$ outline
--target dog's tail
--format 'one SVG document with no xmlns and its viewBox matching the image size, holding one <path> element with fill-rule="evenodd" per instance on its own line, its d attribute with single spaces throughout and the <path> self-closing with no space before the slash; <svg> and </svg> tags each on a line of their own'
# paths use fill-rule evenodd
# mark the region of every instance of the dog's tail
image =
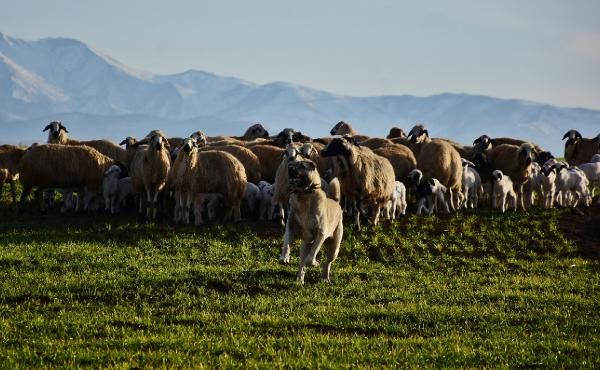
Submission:
<svg viewBox="0 0 600 370">
<path fill-rule="evenodd" d="M 327 195 L 329 198 L 339 203 L 341 199 L 341 187 L 339 179 L 336 177 L 329 182 L 329 187 Z"/>
</svg>

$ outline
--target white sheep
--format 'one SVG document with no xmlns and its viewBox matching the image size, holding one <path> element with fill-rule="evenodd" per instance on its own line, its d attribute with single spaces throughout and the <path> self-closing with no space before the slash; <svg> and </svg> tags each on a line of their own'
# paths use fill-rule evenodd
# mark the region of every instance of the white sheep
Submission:
<svg viewBox="0 0 600 370">
<path fill-rule="evenodd" d="M 551 208 L 553 207 L 555 192 L 556 194 L 556 167 L 552 166 L 547 167 L 545 166 L 540 169 L 541 181 L 541 185 L 543 197 L 543 208 Z"/>
<path fill-rule="evenodd" d="M 590 187 L 590 192 L 592 196 L 596 188 L 600 187 L 600 155 L 596 154 L 592 159 L 592 161 L 588 163 L 584 163 L 576 166 L 585 173 L 586 176 L 589 181 Z"/>
<path fill-rule="evenodd" d="M 384 209 L 385 213 L 385 217 L 389 219 L 397 219 L 401 215 L 405 215 L 406 210 L 407 206 L 406 199 L 406 189 L 403 183 L 399 181 L 395 181 L 395 189 L 391 199 L 387 203 Z"/>
<path fill-rule="evenodd" d="M 224 198 L 222 194 L 218 193 L 198 193 L 194 195 L 194 199 L 193 203 L 195 220 L 195 225 L 199 226 L 204 223 L 203 216 L 204 209 L 207 211 L 207 215 L 208 221 L 214 221 L 216 218 L 216 214 L 218 210 L 223 208 L 222 206 Z"/>
<path fill-rule="evenodd" d="M 277 203 L 274 198 L 274 185 L 265 181 L 261 181 L 257 184 L 261 192 L 261 200 L 259 204 L 259 220 L 273 220 Z"/>
<path fill-rule="evenodd" d="M 504 175 L 501 170 L 494 170 L 492 173 L 493 188 L 492 201 L 492 207 L 497 209 L 498 202 L 503 214 L 507 207 L 507 200 L 510 200 L 512 206 L 515 211 L 517 210 L 517 196 L 514 190 L 513 182 L 508 175 Z"/>
<path fill-rule="evenodd" d="M 475 164 L 463 158 L 462 159 L 463 168 L 462 189 L 463 191 L 462 196 L 464 203 L 465 208 L 477 208 L 479 194 L 483 191 L 482 186 L 482 182 L 481 178 L 479 174 L 475 168 Z"/>
<path fill-rule="evenodd" d="M 246 185 L 246 189 L 242 200 L 250 217 L 254 217 L 257 212 L 261 201 L 261 192 L 257 185 L 249 181 Z"/>
<path fill-rule="evenodd" d="M 117 214 L 117 204 L 118 186 L 121 175 L 121 168 L 116 165 L 112 165 L 105 173 L 103 181 L 103 192 L 105 208 L 105 212 L 109 212 L 109 210 L 111 214 Z"/>
</svg>

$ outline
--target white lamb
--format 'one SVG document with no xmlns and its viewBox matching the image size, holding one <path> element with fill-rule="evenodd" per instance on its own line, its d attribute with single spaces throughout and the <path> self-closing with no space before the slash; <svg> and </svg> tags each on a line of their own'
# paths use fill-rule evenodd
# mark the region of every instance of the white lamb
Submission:
<svg viewBox="0 0 600 370">
<path fill-rule="evenodd" d="M 556 169 L 552 166 L 548 167 L 542 167 L 540 172 L 541 180 L 541 185 L 543 197 L 543 208 L 551 208 L 553 207 L 555 192 L 556 194 Z"/>
<path fill-rule="evenodd" d="M 584 205 L 589 206 L 591 202 L 591 195 L 588 188 L 589 182 L 584 172 L 576 167 L 569 168 L 564 164 L 561 163 L 554 166 L 557 172 L 556 185 L 558 194 L 558 203 L 563 207 L 567 206 L 575 208 L 581 199 L 583 201 Z"/>
<path fill-rule="evenodd" d="M 208 221 L 215 221 L 217 211 L 220 207 L 224 198 L 222 194 L 218 193 L 197 193 L 194 198 L 193 204 L 194 210 L 195 221 L 195 225 L 199 226 L 204 223 L 203 216 L 204 210 L 207 210 L 207 215 Z"/>
<path fill-rule="evenodd" d="M 254 217 L 260 204 L 262 195 L 260 190 L 256 184 L 249 182 L 247 182 L 245 192 L 242 200 L 250 217 Z"/>
<path fill-rule="evenodd" d="M 388 202 L 385 208 L 385 216 L 389 219 L 397 219 L 401 215 L 405 215 L 407 206 L 406 199 L 406 189 L 403 183 L 399 181 L 395 181 L 395 188 L 391 198 Z"/>
<path fill-rule="evenodd" d="M 261 200 L 259 204 L 259 220 L 273 220 L 277 203 L 274 199 L 274 189 L 273 185 L 265 181 L 261 181 L 257 184 L 261 192 Z"/>
<path fill-rule="evenodd" d="M 492 207 L 496 209 L 499 204 L 503 213 L 504 213 L 507 207 L 507 200 L 510 200 L 512 206 L 515 211 L 517 210 L 517 196 L 514 190 L 513 183 L 509 176 L 505 175 L 499 170 L 494 170 L 491 177 L 493 182 Z"/>
<path fill-rule="evenodd" d="M 596 188 L 600 188 L 600 155 L 597 154 L 592 157 L 592 161 L 588 163 L 584 163 L 577 166 L 577 167 L 584 172 L 589 182 L 589 189 L 592 196 Z M 600 197 L 598 202 L 600 203 Z"/>
<path fill-rule="evenodd" d="M 481 178 L 478 172 L 477 172 L 473 163 L 463 158 L 462 157 L 463 169 L 463 176 L 462 183 L 464 204 L 465 208 L 477 208 L 479 193 L 483 191 Z"/>
<path fill-rule="evenodd" d="M 112 165 L 105 173 L 103 181 L 103 192 L 105 208 L 105 212 L 109 212 L 109 210 L 111 214 L 117 214 L 117 206 L 118 186 L 122 170 L 118 165 Z"/>
</svg>

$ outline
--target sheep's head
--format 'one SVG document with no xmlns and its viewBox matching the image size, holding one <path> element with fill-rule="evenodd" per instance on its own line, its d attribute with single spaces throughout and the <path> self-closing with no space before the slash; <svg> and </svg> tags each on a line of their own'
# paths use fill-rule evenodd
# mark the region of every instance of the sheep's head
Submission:
<svg viewBox="0 0 600 370">
<path fill-rule="evenodd" d="M 207 144 L 207 139 L 204 133 L 200 131 L 196 131 L 190 135 L 190 138 L 194 140 L 199 147 L 206 146 Z"/>
<path fill-rule="evenodd" d="M 253 140 L 257 138 L 265 138 L 269 136 L 269 134 L 267 130 L 259 123 L 258 123 L 249 127 L 244 134 L 244 138 L 248 140 Z"/>
<path fill-rule="evenodd" d="M 421 181 L 423 177 L 423 174 L 421 170 L 417 169 L 414 169 L 410 171 L 407 176 L 410 180 L 417 184 L 419 184 Z"/>
<path fill-rule="evenodd" d="M 352 146 L 357 145 L 352 137 L 345 136 L 343 137 L 336 137 L 321 151 L 321 155 L 325 157 L 334 156 L 341 156 L 348 157 L 352 154 Z"/>
<path fill-rule="evenodd" d="M 105 173 L 105 177 L 115 177 L 115 178 L 119 177 L 121 173 L 121 169 L 119 166 L 115 165 L 111 165 L 107 171 Z"/>
<path fill-rule="evenodd" d="M 582 138 L 582 136 L 577 130 L 573 129 L 571 129 L 565 133 L 562 139 L 563 140 L 568 138 L 567 143 L 572 143 Z"/>
<path fill-rule="evenodd" d="M 330 131 L 331 136 L 335 135 L 355 135 L 355 132 L 350 124 L 343 121 L 339 121 Z"/>
<path fill-rule="evenodd" d="M 481 152 L 485 152 L 487 150 L 491 148 L 491 140 L 489 136 L 484 134 L 485 135 L 482 135 L 478 138 L 473 141 L 473 145 L 476 150 Z"/>
<path fill-rule="evenodd" d="M 306 143 L 301 146 L 300 150 L 299 150 L 301 155 L 302 155 L 306 158 L 311 158 L 317 155 L 318 155 L 317 151 L 314 146 L 310 143 Z"/>
<path fill-rule="evenodd" d="M 535 152 L 534 148 L 531 144 L 527 143 L 523 143 L 519 148 L 518 151 L 518 155 L 519 163 L 525 164 L 527 166 L 531 165 L 531 164 L 535 159 Z"/>
<path fill-rule="evenodd" d="M 311 138 L 303 134 L 299 131 L 297 131 L 292 128 L 286 128 L 280 132 L 275 139 L 276 145 L 284 146 L 291 142 L 306 142 L 311 141 Z"/>
<path fill-rule="evenodd" d="M 47 143 L 58 143 L 61 135 L 64 131 L 64 133 L 68 133 L 68 131 L 64 125 L 62 125 L 61 121 L 52 121 L 42 130 L 44 131 L 42 132 L 49 131 Z"/>
<path fill-rule="evenodd" d="M 289 188 L 291 192 L 300 192 L 311 191 L 320 187 L 321 183 L 321 179 L 316 167 L 316 164 L 310 160 L 301 160 L 288 163 L 288 168 Z"/>
<path fill-rule="evenodd" d="M 155 149 L 157 151 L 162 151 L 164 147 L 168 150 L 169 149 L 169 145 L 167 140 L 163 135 L 156 133 L 150 136 L 148 141 L 151 148 Z"/>
<path fill-rule="evenodd" d="M 408 137 L 412 143 L 421 143 L 427 140 L 429 137 L 428 131 L 425 129 L 423 125 L 419 124 L 414 126 L 411 130 L 408 135 Z"/>
<path fill-rule="evenodd" d="M 136 138 L 129 136 L 122 141 L 121 141 L 119 145 L 125 145 L 126 148 L 132 147 L 137 145 L 137 141 Z"/>
<path fill-rule="evenodd" d="M 183 142 L 180 149 L 181 150 L 186 154 L 188 155 L 193 152 L 197 150 L 198 146 L 197 141 L 193 138 L 185 138 Z"/>
<path fill-rule="evenodd" d="M 600 154 L 596 154 L 594 155 L 593 155 L 590 162 L 594 163 L 596 162 L 600 162 Z"/>
<path fill-rule="evenodd" d="M 388 135 L 387 136 L 388 139 L 397 138 L 406 138 L 407 136 L 403 129 L 398 127 L 392 127 L 390 130 Z"/>
<path fill-rule="evenodd" d="M 491 176 L 492 180 L 498 182 L 503 180 L 504 175 L 501 170 L 494 170 Z"/>
<path fill-rule="evenodd" d="M 463 168 L 464 167 L 469 167 L 476 168 L 475 164 L 472 162 L 464 158 L 461 158 Z"/>
<path fill-rule="evenodd" d="M 540 172 L 543 176 L 551 178 L 556 176 L 556 168 L 553 166 L 549 166 L 547 167 L 542 167 L 540 171 Z"/>
</svg>

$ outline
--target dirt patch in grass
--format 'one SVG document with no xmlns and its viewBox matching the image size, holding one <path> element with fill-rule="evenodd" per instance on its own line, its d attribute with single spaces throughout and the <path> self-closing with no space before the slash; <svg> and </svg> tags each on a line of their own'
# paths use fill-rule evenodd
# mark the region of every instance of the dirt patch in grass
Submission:
<svg viewBox="0 0 600 370">
<path fill-rule="evenodd" d="M 559 220 L 559 227 L 564 233 L 566 237 L 574 242 L 578 249 L 579 254 L 583 257 L 595 260 L 600 260 L 600 207 L 594 199 L 594 204 L 587 209 L 583 210 L 583 215 L 579 214 L 575 211 L 563 214 Z"/>
</svg>

